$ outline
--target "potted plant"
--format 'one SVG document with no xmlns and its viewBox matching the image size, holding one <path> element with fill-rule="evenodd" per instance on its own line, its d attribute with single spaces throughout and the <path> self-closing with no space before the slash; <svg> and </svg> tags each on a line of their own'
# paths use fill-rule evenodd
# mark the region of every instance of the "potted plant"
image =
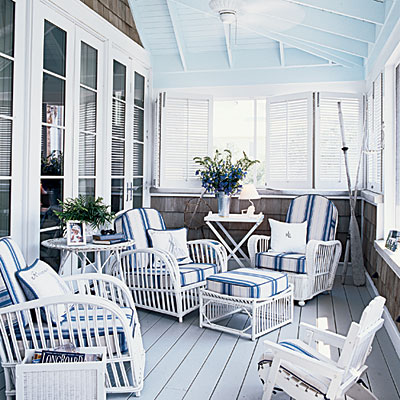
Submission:
<svg viewBox="0 0 400 400">
<path fill-rule="evenodd" d="M 208 156 L 204 157 L 195 157 L 194 161 L 202 167 L 196 171 L 196 175 L 200 175 L 202 182 L 202 186 L 209 193 L 214 193 L 218 199 L 218 212 L 220 216 L 229 216 L 230 197 L 237 192 L 242 187 L 241 182 L 245 178 L 250 167 L 259 162 L 258 160 L 250 160 L 244 151 L 242 157 L 234 163 L 232 161 L 232 154 L 230 150 L 225 150 L 221 152 L 217 150 L 212 158 Z"/>
<path fill-rule="evenodd" d="M 67 199 L 63 202 L 59 201 L 61 211 L 54 211 L 55 215 L 59 218 L 62 226 L 65 230 L 66 222 L 70 220 L 74 220 L 84 222 L 87 224 L 92 233 L 99 229 L 104 225 L 113 221 L 115 214 L 109 210 L 110 206 L 105 205 L 103 202 L 103 198 L 99 197 L 96 199 L 91 196 L 86 196 L 80 195 L 76 198 L 71 198 Z"/>
</svg>

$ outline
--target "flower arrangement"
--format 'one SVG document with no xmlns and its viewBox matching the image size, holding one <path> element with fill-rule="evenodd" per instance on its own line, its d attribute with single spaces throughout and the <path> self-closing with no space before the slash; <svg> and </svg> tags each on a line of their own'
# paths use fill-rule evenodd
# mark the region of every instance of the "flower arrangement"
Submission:
<svg viewBox="0 0 400 400">
<path fill-rule="evenodd" d="M 232 154 L 230 150 L 225 150 L 222 152 L 216 150 L 213 158 L 208 156 L 204 157 L 195 157 L 193 160 L 203 168 L 196 171 L 196 175 L 200 175 L 202 182 L 202 186 L 210 193 L 222 192 L 227 195 L 235 194 L 241 187 L 240 183 L 245 177 L 250 167 L 259 162 L 258 160 L 250 160 L 244 151 L 243 153 L 243 157 L 232 164 Z"/>
</svg>

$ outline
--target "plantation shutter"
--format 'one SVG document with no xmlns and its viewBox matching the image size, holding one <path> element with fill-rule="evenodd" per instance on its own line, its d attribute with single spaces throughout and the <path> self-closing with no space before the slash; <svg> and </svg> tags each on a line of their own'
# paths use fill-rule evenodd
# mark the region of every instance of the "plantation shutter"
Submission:
<svg viewBox="0 0 400 400">
<path fill-rule="evenodd" d="M 342 94 L 334 93 L 318 93 L 316 97 L 316 111 L 315 115 L 316 121 L 316 128 L 315 141 L 316 145 L 315 156 L 316 167 L 315 170 L 315 187 L 319 189 L 327 188 L 330 189 L 347 188 L 347 181 L 342 144 L 338 112 L 338 103 L 340 100 L 343 115 L 345 135 L 351 180 L 352 186 L 354 186 L 360 154 L 360 149 L 362 133 L 362 97 L 357 95 Z M 362 176 L 359 176 L 359 182 L 362 183 Z"/>
<path fill-rule="evenodd" d="M 267 186 L 275 188 L 311 188 L 312 178 L 312 93 L 294 95 L 274 97 L 267 100 Z"/>
<path fill-rule="evenodd" d="M 383 74 L 379 74 L 378 78 L 373 83 L 371 93 L 368 97 L 368 134 L 366 160 L 367 158 L 367 188 L 372 191 L 381 193 L 383 188 L 382 181 L 383 148 L 383 134 L 382 130 L 383 120 Z"/>
<path fill-rule="evenodd" d="M 210 141 L 212 99 L 201 97 L 181 97 L 167 94 L 165 101 L 162 108 L 161 151 L 161 186 L 166 187 L 200 187 L 200 179 L 194 174 L 198 167 L 192 159 L 197 156 L 203 157 L 209 153 Z"/>
</svg>

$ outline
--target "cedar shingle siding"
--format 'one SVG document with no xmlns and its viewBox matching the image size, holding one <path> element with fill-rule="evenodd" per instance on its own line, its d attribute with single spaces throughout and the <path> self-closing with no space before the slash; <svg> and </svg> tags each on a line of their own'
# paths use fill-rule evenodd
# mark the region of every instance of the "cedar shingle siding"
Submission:
<svg viewBox="0 0 400 400">
<path fill-rule="evenodd" d="M 80 0 L 85 4 L 121 31 L 137 43 L 142 46 L 140 38 L 134 22 L 130 8 L 127 0 Z"/>
</svg>

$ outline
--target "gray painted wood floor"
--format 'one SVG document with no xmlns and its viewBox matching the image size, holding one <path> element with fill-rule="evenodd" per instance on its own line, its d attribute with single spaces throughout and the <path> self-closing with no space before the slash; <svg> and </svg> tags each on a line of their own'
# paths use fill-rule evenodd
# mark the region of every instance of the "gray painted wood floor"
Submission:
<svg viewBox="0 0 400 400">
<path fill-rule="evenodd" d="M 320 326 L 341 334 L 346 334 L 352 320 L 358 321 L 365 306 L 371 298 L 367 288 L 357 288 L 353 286 L 336 283 L 332 295 L 321 295 L 306 303 L 305 308 L 295 307 L 295 314 L 293 323 L 266 335 L 255 342 L 229 334 L 198 327 L 198 311 L 186 316 L 183 323 L 179 324 L 176 319 L 149 312 L 139 311 L 139 315 L 146 352 L 146 376 L 143 390 L 140 397 L 141 400 L 204 400 L 208 399 L 219 400 L 239 399 L 244 400 L 260 400 L 262 396 L 262 387 L 257 375 L 257 362 L 263 350 L 263 339 L 278 341 L 299 336 L 299 321 Z M 364 380 L 380 400 L 400 400 L 400 362 L 386 331 L 383 327 L 378 333 L 368 360 L 368 369 Z M 240 316 L 236 316 L 227 322 L 230 326 L 239 326 L 246 321 Z M 127 395 L 109 395 L 108 400 L 127 399 Z M 290 400 L 287 395 L 281 393 L 274 396 L 275 400 Z"/>
<path fill-rule="evenodd" d="M 278 341 L 299 336 L 299 321 L 315 324 L 341 334 L 346 334 L 352 320 L 358 321 L 363 309 L 371 297 L 366 287 L 358 288 L 348 285 L 343 286 L 337 282 L 331 295 L 321 295 L 308 302 L 304 308 L 295 306 L 294 322 L 265 336 L 254 342 L 232 335 L 198 327 L 198 312 L 194 312 L 184 318 L 184 322 L 180 325 L 176 319 L 151 312 L 138 310 L 146 354 L 146 378 L 140 400 L 176 400 L 180 399 L 191 400 L 229 400 L 233 399 L 250 400 L 260 400 L 262 396 L 262 387 L 257 375 L 257 362 L 263 350 L 263 339 Z M 364 380 L 380 400 L 400 400 L 400 362 L 386 331 L 383 327 L 378 333 L 368 360 L 368 369 Z M 244 317 L 236 316 L 226 322 L 231 326 L 239 326 L 245 322 Z M 123 395 L 108 395 L 107 400 L 121 400 L 135 397 L 125 394 Z M 4 398 L 4 378 L 1 370 L 0 383 L 0 399 Z M 280 393 L 275 396 L 273 400 L 290 400 L 287 395 Z"/>
</svg>

